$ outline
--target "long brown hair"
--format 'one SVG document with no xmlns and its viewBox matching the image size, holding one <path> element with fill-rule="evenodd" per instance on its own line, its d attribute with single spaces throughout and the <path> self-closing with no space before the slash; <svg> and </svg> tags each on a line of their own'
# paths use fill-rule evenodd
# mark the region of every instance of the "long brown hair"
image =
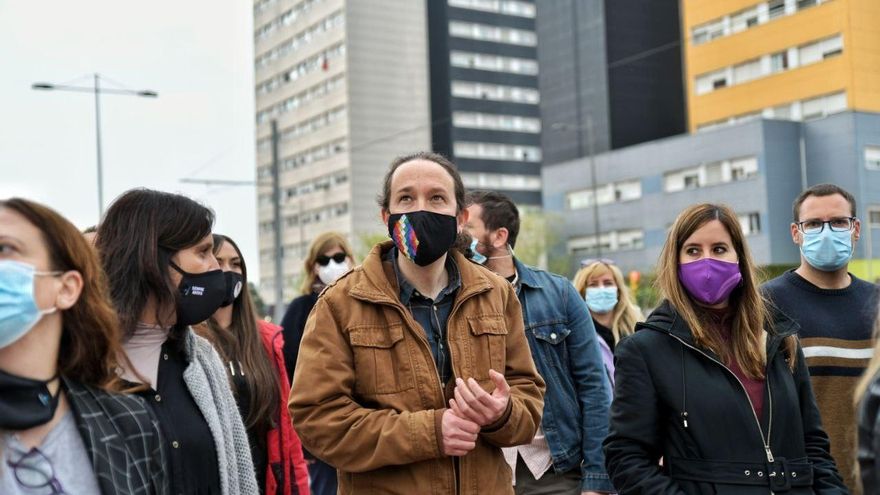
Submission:
<svg viewBox="0 0 880 495">
<path fill-rule="evenodd" d="M 217 255 L 224 243 L 229 243 L 234 249 L 241 262 L 241 267 L 243 278 L 243 288 L 238 298 L 233 302 L 232 321 L 228 328 L 221 327 L 212 316 L 204 326 L 208 331 L 195 327 L 199 334 L 209 339 L 226 361 L 232 361 L 243 368 L 243 377 L 249 390 L 250 400 L 247 417 L 243 419 L 247 429 L 256 429 L 259 438 L 264 438 L 265 434 L 276 425 L 275 419 L 280 413 L 280 382 L 278 374 L 263 345 L 257 321 L 257 313 L 248 289 L 246 264 L 238 245 L 228 236 L 213 234 L 214 243 L 213 254 Z"/>
<path fill-rule="evenodd" d="M 73 306 L 62 312 L 63 327 L 58 360 L 59 374 L 83 384 L 111 391 L 121 391 L 121 381 L 117 373 L 120 358 L 124 356 L 120 343 L 120 332 L 118 320 L 109 298 L 106 278 L 94 250 L 74 225 L 54 210 L 40 204 L 20 198 L 13 198 L 0 201 L 0 208 L 7 208 L 19 214 L 39 230 L 50 257 L 51 271 L 76 271 L 81 275 L 83 282 L 81 294 Z"/>
<path fill-rule="evenodd" d="M 345 236 L 339 233 L 330 231 L 320 234 L 313 240 L 310 246 L 308 255 L 304 262 L 304 278 L 300 290 L 301 294 L 306 295 L 313 293 L 315 284 L 319 282 L 314 266 L 317 261 L 317 257 L 327 251 L 335 247 L 342 249 L 354 262 L 354 254 Z"/>
<path fill-rule="evenodd" d="M 726 363 L 735 360 L 749 377 L 763 378 L 766 359 L 766 351 L 764 345 L 764 327 L 772 323 L 769 309 L 759 290 L 757 272 L 738 219 L 733 210 L 727 206 L 706 203 L 690 206 L 681 212 L 670 229 L 658 263 L 656 285 L 665 299 L 674 307 L 690 328 L 696 344 L 715 353 Z M 719 332 L 708 331 L 707 314 L 692 300 L 678 278 L 679 254 L 685 242 L 696 230 L 712 220 L 719 220 L 730 236 L 738 259 L 742 282 L 731 294 L 729 304 L 733 314 L 731 343 L 726 345 Z M 795 366 L 797 340 L 795 336 L 788 336 L 785 343 L 791 368 Z"/>
<path fill-rule="evenodd" d="M 644 321 L 644 317 L 633 301 L 624 280 L 623 275 L 618 267 L 598 261 L 580 269 L 575 276 L 573 284 L 583 298 L 589 283 L 594 276 L 600 276 L 605 270 L 611 273 L 617 287 L 618 301 L 613 310 L 612 325 L 611 329 L 615 344 L 624 336 L 634 333 L 636 323 Z"/>
</svg>

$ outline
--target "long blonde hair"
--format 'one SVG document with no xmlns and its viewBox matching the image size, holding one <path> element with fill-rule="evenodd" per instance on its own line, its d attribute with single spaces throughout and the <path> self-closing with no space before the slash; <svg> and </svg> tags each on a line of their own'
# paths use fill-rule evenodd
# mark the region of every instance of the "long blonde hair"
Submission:
<svg viewBox="0 0 880 495">
<path fill-rule="evenodd" d="M 864 372 L 855 389 L 854 396 L 855 404 L 858 406 L 876 374 L 880 371 L 880 318 L 876 318 L 874 324 L 874 330 L 873 334 L 875 341 L 873 356 Z"/>
<path fill-rule="evenodd" d="M 310 246 L 308 255 L 304 262 L 304 276 L 303 281 L 300 287 L 300 292 L 304 295 L 311 294 L 318 279 L 314 266 L 319 255 L 335 247 L 342 249 L 352 259 L 352 263 L 356 263 L 355 256 L 347 239 L 342 234 L 331 231 L 318 235 L 312 242 Z"/>
<path fill-rule="evenodd" d="M 766 359 L 764 326 L 771 323 L 770 312 L 758 288 L 758 278 L 756 269 L 738 219 L 733 210 L 727 206 L 704 203 L 688 207 L 679 215 L 670 229 L 658 262 L 656 285 L 661 294 L 675 309 L 691 330 L 696 344 L 712 351 L 724 361 L 729 363 L 733 358 L 750 378 L 763 378 Z M 679 254 L 686 240 L 697 230 L 712 220 L 720 221 L 730 235 L 739 264 L 743 282 L 731 292 L 730 303 L 733 312 L 731 341 L 726 345 L 720 333 L 709 330 L 704 312 L 700 311 L 679 280 Z M 797 339 L 794 335 L 786 338 L 785 346 L 788 353 L 791 370 L 795 365 Z"/>
<path fill-rule="evenodd" d="M 615 265 L 607 264 L 601 261 L 596 261 L 579 269 L 575 276 L 573 284 L 582 297 L 585 297 L 587 287 L 592 278 L 602 275 L 606 271 L 610 272 L 617 287 L 618 302 L 613 309 L 613 314 L 611 330 L 613 335 L 615 344 L 622 338 L 633 333 L 637 322 L 644 321 L 644 317 L 634 302 L 624 280 L 622 272 Z"/>
</svg>

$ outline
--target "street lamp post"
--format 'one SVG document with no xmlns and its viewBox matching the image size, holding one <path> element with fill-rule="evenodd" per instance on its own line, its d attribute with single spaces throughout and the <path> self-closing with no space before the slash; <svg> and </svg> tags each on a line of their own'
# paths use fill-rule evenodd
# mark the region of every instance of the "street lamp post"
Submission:
<svg viewBox="0 0 880 495">
<path fill-rule="evenodd" d="M 551 124 L 551 129 L 558 131 L 577 131 L 584 130 L 587 132 L 588 156 L 591 180 L 591 187 L 593 203 L 593 224 L 596 246 L 596 257 L 601 259 L 602 253 L 600 234 L 600 227 L 598 197 L 598 188 L 596 174 L 596 167 L 594 154 L 593 127 L 592 115 L 587 113 L 585 117 L 585 125 L 582 126 L 559 122 Z M 578 135 L 579 151 L 583 155 L 581 137 Z"/>
<path fill-rule="evenodd" d="M 154 98 L 158 96 L 157 92 L 149 90 L 132 90 L 116 88 L 107 88 L 101 87 L 100 81 L 101 77 L 97 72 L 93 76 L 93 84 L 91 87 L 87 86 L 74 86 L 45 83 L 32 83 L 32 89 L 37 90 L 53 90 L 75 92 L 88 92 L 94 94 L 95 108 L 96 140 L 97 174 L 97 189 L 99 221 L 103 214 L 103 209 L 104 205 L 103 196 L 103 176 L 102 153 L 101 131 L 100 116 L 100 94 L 102 93 L 146 97 L 150 97 Z"/>
</svg>

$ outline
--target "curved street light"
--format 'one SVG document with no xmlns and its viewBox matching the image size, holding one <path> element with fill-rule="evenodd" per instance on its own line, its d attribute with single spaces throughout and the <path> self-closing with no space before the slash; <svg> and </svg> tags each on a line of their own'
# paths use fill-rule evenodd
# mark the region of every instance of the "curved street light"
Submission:
<svg viewBox="0 0 880 495">
<path fill-rule="evenodd" d="M 31 85 L 32 89 L 37 90 L 52 90 L 74 92 L 85 92 L 94 94 L 95 102 L 96 141 L 97 155 L 97 184 L 98 206 L 99 221 L 103 214 L 104 201 L 103 200 L 103 179 L 102 154 L 99 95 L 103 93 L 109 94 L 124 95 L 153 98 L 158 97 L 158 92 L 150 90 L 133 90 L 113 88 L 102 88 L 100 84 L 100 75 L 96 72 L 93 76 L 93 86 L 73 86 L 61 84 L 55 84 L 43 82 L 36 82 Z"/>
</svg>

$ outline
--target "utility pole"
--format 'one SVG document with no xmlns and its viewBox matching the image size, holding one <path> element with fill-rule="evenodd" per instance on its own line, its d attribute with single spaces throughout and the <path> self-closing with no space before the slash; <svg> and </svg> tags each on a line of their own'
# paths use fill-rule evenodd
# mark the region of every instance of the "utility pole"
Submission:
<svg viewBox="0 0 880 495">
<path fill-rule="evenodd" d="M 284 311 L 283 255 L 280 181 L 279 152 L 279 137 L 277 120 L 271 120 L 272 172 L 273 223 L 274 237 L 274 277 L 275 301 L 273 315 L 273 322 L 277 324 L 282 320 Z"/>
</svg>

